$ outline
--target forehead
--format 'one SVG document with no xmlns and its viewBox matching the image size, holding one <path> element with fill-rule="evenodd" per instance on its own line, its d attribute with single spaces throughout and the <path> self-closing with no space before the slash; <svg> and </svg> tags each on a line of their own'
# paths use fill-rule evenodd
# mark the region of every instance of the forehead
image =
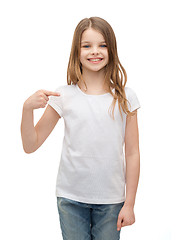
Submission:
<svg viewBox="0 0 178 240">
<path fill-rule="evenodd" d="M 86 30 L 82 33 L 81 42 L 86 41 L 90 42 L 99 41 L 105 41 L 105 40 L 102 34 L 99 32 L 91 28 Z"/>
</svg>

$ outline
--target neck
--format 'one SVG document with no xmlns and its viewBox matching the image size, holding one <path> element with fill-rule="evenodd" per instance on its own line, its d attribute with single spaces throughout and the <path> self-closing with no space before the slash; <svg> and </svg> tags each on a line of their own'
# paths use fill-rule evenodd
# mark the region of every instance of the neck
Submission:
<svg viewBox="0 0 178 240">
<path fill-rule="evenodd" d="M 105 74 L 104 76 L 104 71 L 100 71 L 96 72 L 87 70 L 88 69 L 83 69 L 82 75 L 83 79 L 85 82 L 87 86 L 87 90 L 107 90 L 108 88 L 108 87 L 104 81 L 105 80 L 104 78 Z M 81 79 L 80 81 L 79 79 L 78 84 L 81 88 L 86 89 L 85 85 Z"/>
</svg>

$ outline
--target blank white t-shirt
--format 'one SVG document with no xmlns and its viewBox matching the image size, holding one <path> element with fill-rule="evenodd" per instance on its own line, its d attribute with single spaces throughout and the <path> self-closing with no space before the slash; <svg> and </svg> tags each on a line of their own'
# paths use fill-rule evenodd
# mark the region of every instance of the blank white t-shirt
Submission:
<svg viewBox="0 0 178 240">
<path fill-rule="evenodd" d="M 55 91 L 60 93 L 60 96 L 50 96 L 48 104 L 55 109 L 58 114 L 64 119 L 65 131 L 59 168 L 57 177 L 56 190 L 56 196 L 68 198 L 76 201 L 93 204 L 108 204 L 119 203 L 125 201 L 125 164 L 124 143 L 125 133 L 126 115 L 122 110 L 123 116 L 123 123 L 118 106 L 118 102 L 116 103 L 114 112 L 115 116 L 115 120 L 110 116 L 108 110 L 112 103 L 113 98 L 111 94 L 107 93 L 100 95 L 93 95 L 85 94 L 76 83 L 76 85 L 65 85 L 58 87 Z M 126 96 L 131 105 L 128 110 L 134 111 L 136 109 L 140 108 L 140 103 L 134 91 L 130 88 L 126 86 L 125 90 Z"/>
</svg>

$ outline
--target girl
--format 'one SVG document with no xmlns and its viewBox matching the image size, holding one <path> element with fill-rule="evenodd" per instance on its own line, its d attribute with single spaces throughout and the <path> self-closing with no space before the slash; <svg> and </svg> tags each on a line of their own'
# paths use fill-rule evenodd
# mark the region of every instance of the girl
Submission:
<svg viewBox="0 0 178 240">
<path fill-rule="evenodd" d="M 92 17 L 81 20 L 75 29 L 67 72 L 67 85 L 59 86 L 55 92 L 44 90 L 40 90 L 36 92 L 25 101 L 23 108 L 21 127 L 21 133 L 24 151 L 27 153 L 31 153 L 37 150 L 43 143 L 52 131 L 59 119 L 63 117 L 65 125 L 65 134 L 63 142 L 60 165 L 57 178 L 56 190 L 57 202 L 60 224 L 64 240 L 86 240 L 90 239 L 101 240 L 116 240 L 120 239 L 120 235 L 121 227 L 133 224 L 135 221 L 134 209 L 135 199 L 139 177 L 140 166 L 139 139 L 137 119 L 137 110 L 141 106 L 134 91 L 126 86 L 127 78 L 126 72 L 119 60 L 117 53 L 117 48 L 115 35 L 109 23 L 103 19 L 98 17 Z M 48 105 L 42 117 L 34 128 L 33 119 L 33 110 L 39 108 L 44 108 L 48 101 Z M 125 151 L 122 149 L 125 145 Z"/>
</svg>

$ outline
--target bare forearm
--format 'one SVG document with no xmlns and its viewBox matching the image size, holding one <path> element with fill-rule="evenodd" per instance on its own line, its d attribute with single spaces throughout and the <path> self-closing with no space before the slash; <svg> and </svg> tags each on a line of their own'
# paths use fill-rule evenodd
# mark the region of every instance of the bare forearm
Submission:
<svg viewBox="0 0 178 240">
<path fill-rule="evenodd" d="M 140 154 L 138 153 L 131 156 L 127 157 L 126 158 L 126 198 L 125 205 L 130 205 L 128 206 L 134 207 L 136 194 L 137 189 L 138 185 L 139 178 L 140 172 Z"/>
<path fill-rule="evenodd" d="M 30 153 L 33 152 L 37 142 L 37 135 L 34 126 L 33 114 L 33 110 L 31 109 L 29 109 L 24 106 L 23 107 L 22 115 L 21 128 L 21 134 L 23 146 L 23 148 L 26 153 Z"/>
</svg>

